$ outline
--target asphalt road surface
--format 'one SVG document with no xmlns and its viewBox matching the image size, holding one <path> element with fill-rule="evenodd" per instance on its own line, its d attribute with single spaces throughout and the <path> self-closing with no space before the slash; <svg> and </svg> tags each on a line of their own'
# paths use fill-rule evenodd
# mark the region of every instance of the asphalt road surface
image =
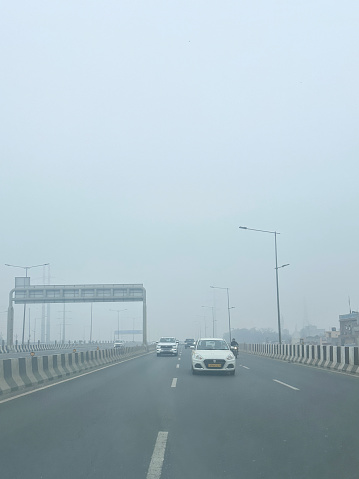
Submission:
<svg viewBox="0 0 359 479">
<path fill-rule="evenodd" d="M 242 354 L 237 360 L 236 376 L 203 375 L 193 376 L 190 370 L 190 351 L 182 349 L 179 357 L 157 357 L 152 353 L 4 402 L 0 402 L 0 469 L 2 477 L 10 479 L 116 478 L 127 479 L 219 479 L 223 478 L 240 479 L 359 479 L 359 378 L 270 359 Z"/>
</svg>

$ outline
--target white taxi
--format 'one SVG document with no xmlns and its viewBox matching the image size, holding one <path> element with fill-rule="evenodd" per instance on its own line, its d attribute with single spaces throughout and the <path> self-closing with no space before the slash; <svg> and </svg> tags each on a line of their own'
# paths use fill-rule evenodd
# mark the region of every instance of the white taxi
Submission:
<svg viewBox="0 0 359 479">
<path fill-rule="evenodd" d="M 195 347 L 192 351 L 192 373 L 195 374 L 203 372 L 215 371 L 221 373 L 227 373 L 231 375 L 235 375 L 235 357 L 231 351 L 226 341 L 220 338 L 201 338 L 196 343 Z"/>
</svg>

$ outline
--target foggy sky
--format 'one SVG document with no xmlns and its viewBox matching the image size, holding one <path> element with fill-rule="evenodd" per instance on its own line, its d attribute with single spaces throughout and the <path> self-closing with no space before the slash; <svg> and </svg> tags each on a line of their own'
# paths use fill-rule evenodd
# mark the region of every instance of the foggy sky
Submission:
<svg viewBox="0 0 359 479">
<path fill-rule="evenodd" d="M 309 323 L 325 329 L 338 325 L 338 315 L 348 312 L 348 295 L 353 309 L 359 309 L 358 278 L 358 84 L 359 6 L 356 0 L 264 1 L 78 1 L 24 1 L 3 3 L 0 16 L 1 94 L 1 203 L 0 330 L 5 334 L 8 294 L 21 270 L 5 267 L 4 263 L 30 265 L 51 262 L 51 284 L 142 283 L 147 291 L 149 340 L 164 335 L 191 337 L 211 324 L 211 310 L 200 306 L 215 306 L 218 336 L 227 331 L 226 292 L 210 289 L 210 285 L 230 288 L 233 327 L 277 328 L 273 235 L 240 230 L 239 225 L 278 232 L 278 264 L 291 263 L 279 273 L 281 309 L 285 328 L 291 331 Z M 94 309 L 94 337 L 110 340 L 118 315 L 108 309 L 123 309 L 123 328 L 140 327 L 141 304 L 95 304 Z M 69 306 L 68 335 L 72 339 L 89 337 L 89 305 Z M 58 339 L 63 307 L 54 305 L 51 310 L 53 339 Z M 31 284 L 42 284 L 42 268 L 30 270 Z M 15 306 L 15 331 L 20 337 L 22 306 Z M 41 306 L 31 306 L 31 318 L 41 318 Z"/>
</svg>

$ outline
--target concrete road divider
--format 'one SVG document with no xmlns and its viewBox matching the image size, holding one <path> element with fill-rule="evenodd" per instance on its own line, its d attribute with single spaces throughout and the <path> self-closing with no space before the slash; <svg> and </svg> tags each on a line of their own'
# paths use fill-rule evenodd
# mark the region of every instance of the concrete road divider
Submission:
<svg viewBox="0 0 359 479">
<path fill-rule="evenodd" d="M 105 365 L 122 361 L 127 358 L 140 356 L 155 350 L 155 346 L 142 346 L 126 347 L 118 349 L 101 349 L 93 351 L 74 352 L 65 354 L 59 354 L 44 356 L 35 356 L 23 358 L 9 359 L 0 360 L 0 398 L 14 392 L 43 385 L 52 381 L 59 381 L 68 377 L 77 375 L 85 371 L 99 368 Z"/>
<path fill-rule="evenodd" d="M 311 345 L 299 344 L 295 345 L 263 344 L 240 344 L 239 348 L 240 352 L 264 356 L 291 362 L 295 362 L 311 366 L 326 368 L 348 373 L 359 374 L 359 348 L 355 346 L 339 346 L 317 345 Z"/>
</svg>

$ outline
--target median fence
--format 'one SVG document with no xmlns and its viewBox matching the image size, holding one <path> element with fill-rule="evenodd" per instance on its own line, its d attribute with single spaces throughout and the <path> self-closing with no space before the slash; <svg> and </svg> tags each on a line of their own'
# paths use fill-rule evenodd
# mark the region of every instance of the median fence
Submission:
<svg viewBox="0 0 359 479">
<path fill-rule="evenodd" d="M 87 343 L 80 343 L 72 342 L 58 343 L 44 344 L 39 341 L 36 343 L 31 343 L 19 344 L 17 340 L 11 348 L 7 346 L 3 339 L 0 343 L 0 353 L 19 352 L 30 352 L 35 351 L 53 350 L 66 349 L 73 348 L 77 346 L 87 345 Z M 108 342 L 93 342 L 92 344 L 96 346 L 104 344 L 113 344 L 113 342 Z"/>
<path fill-rule="evenodd" d="M 117 348 L 59 354 L 42 356 L 36 356 L 13 359 L 6 359 L 0 360 L 0 397 L 10 393 L 32 387 L 40 386 L 51 381 L 55 382 L 88 370 L 99 368 L 107 364 L 119 362 L 127 358 L 131 358 L 145 354 L 150 351 L 154 350 L 154 346 L 136 346 L 132 347 Z"/>
<path fill-rule="evenodd" d="M 0 345 L 0 353 L 19 352 L 30 352 L 35 351 L 33 352 L 40 351 L 49 350 L 68 349 L 76 346 L 72 345 L 66 344 L 60 344 L 56 345 L 52 344 L 49 345 L 45 344 L 23 344 L 25 345 L 15 344 L 11 349 L 5 345 Z"/>
<path fill-rule="evenodd" d="M 349 373 L 359 374 L 359 358 L 358 347 L 348 346 L 341 346 L 305 345 L 299 344 L 295 345 L 263 344 L 240 344 L 240 351 L 252 354 L 259 355 L 292 362 L 301 363 L 307 365 L 326 368 Z"/>
</svg>

